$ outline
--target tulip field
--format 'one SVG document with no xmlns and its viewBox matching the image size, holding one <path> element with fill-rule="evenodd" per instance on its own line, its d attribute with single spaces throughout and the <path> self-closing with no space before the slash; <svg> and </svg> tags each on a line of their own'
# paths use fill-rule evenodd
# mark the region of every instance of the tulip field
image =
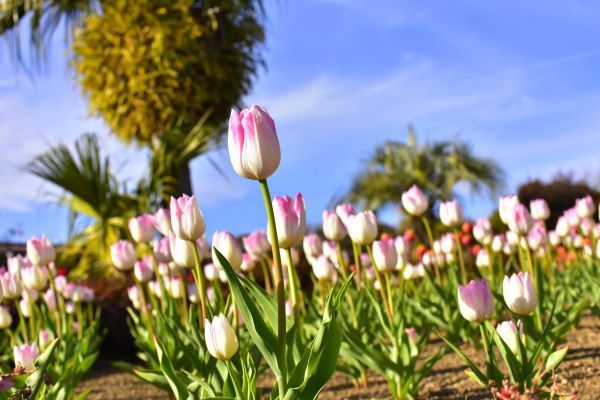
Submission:
<svg viewBox="0 0 600 400">
<path fill-rule="evenodd" d="M 311 232 L 307 226 L 304 197 L 299 193 L 291 196 L 272 193 L 267 179 L 276 173 L 285 151 L 279 144 L 274 120 L 262 107 L 254 106 L 239 113 L 233 110 L 229 123 L 228 148 L 231 164 L 240 178 L 256 181 L 256 202 L 265 202 L 264 227 L 238 238 L 223 227 L 207 227 L 215 232 L 208 241 L 201 199 L 189 194 L 172 197 L 168 209 L 148 210 L 128 222 L 128 236 L 116 239 L 110 248 L 111 263 L 128 286 L 127 321 L 138 359 L 113 363 L 115 367 L 166 398 L 181 400 L 202 399 L 259 399 L 374 398 L 599 399 L 598 343 L 572 342 L 596 350 L 594 362 L 579 379 L 591 385 L 585 390 L 564 368 L 572 354 L 571 340 L 577 332 L 599 340 L 600 290 L 600 229 L 597 205 L 590 196 L 581 198 L 559 218 L 556 226 L 546 226 L 551 213 L 544 198 L 523 205 L 515 195 L 498 199 L 503 231 L 493 231 L 489 218 L 482 217 L 471 223 L 464 219 L 459 202 L 449 199 L 433 205 L 416 185 L 401 195 L 403 211 L 423 231 L 382 232 L 375 213 L 346 203 L 322 212 L 322 225 Z M 98 398 L 83 380 L 93 368 L 106 332 L 94 291 L 54 265 L 57 249 L 45 235 L 27 241 L 27 253 L 9 258 L 0 275 L 0 371 L 0 399 L 71 399 Z M 333 386 L 345 387 L 336 394 Z"/>
</svg>

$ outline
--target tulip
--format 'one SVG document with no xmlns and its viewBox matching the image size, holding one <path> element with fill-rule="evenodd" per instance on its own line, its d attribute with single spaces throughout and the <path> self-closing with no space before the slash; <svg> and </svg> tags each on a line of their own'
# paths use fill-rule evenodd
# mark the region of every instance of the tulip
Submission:
<svg viewBox="0 0 600 400">
<path fill-rule="evenodd" d="M 128 296 L 134 307 L 134 308 L 139 309 L 141 304 L 141 294 L 138 288 L 138 286 L 132 286 L 127 289 L 127 292 Z"/>
<path fill-rule="evenodd" d="M 212 322 L 207 319 L 205 322 L 205 338 L 207 349 L 212 356 L 220 360 L 229 360 L 237 351 L 239 347 L 238 340 L 234 331 L 229 322 L 223 314 L 220 314 L 213 318 Z"/>
<path fill-rule="evenodd" d="M 304 237 L 303 244 L 303 249 L 305 254 L 307 258 L 315 258 L 322 254 L 323 250 L 323 243 L 320 237 L 316 233 L 312 233 Z"/>
<path fill-rule="evenodd" d="M 344 204 L 341 204 L 337 206 L 335 210 L 337 215 L 339 216 L 343 223 L 347 226 L 349 216 L 355 215 L 355 211 L 353 205 L 348 203 Z"/>
<path fill-rule="evenodd" d="M 462 222 L 462 212 L 460 207 L 457 201 L 453 200 L 451 201 L 447 201 L 440 204 L 440 219 L 442 223 L 446 226 L 450 227 L 454 227 Z"/>
<path fill-rule="evenodd" d="M 16 369 L 21 370 L 28 372 L 33 370 L 35 362 L 38 356 L 38 349 L 35 343 L 31 345 L 26 344 L 19 346 L 14 346 L 13 352 L 16 368 Z"/>
<path fill-rule="evenodd" d="M 167 279 L 165 282 L 166 289 L 170 296 L 175 299 L 179 299 L 183 298 L 184 294 L 185 286 L 181 284 L 183 283 L 181 279 L 177 277 L 171 279 Z"/>
<path fill-rule="evenodd" d="M 171 218 L 169 209 L 165 208 L 160 208 L 153 216 L 152 221 L 155 228 L 164 236 L 169 236 L 169 234 L 172 230 L 171 222 Z"/>
<path fill-rule="evenodd" d="M 18 275 L 8 272 L 0 273 L 0 285 L 1 283 L 3 297 L 7 299 L 15 299 L 20 297 L 22 289 Z"/>
<path fill-rule="evenodd" d="M 23 297 L 19 302 L 19 309 L 21 312 L 22 316 L 26 318 L 30 318 L 31 316 L 32 306 L 33 300 L 29 297 Z"/>
<path fill-rule="evenodd" d="M 423 264 L 419 264 L 415 265 L 408 263 L 404 265 L 403 272 L 403 278 L 407 280 L 411 280 L 419 278 L 424 276 L 425 274 L 425 268 Z"/>
<path fill-rule="evenodd" d="M 349 235 L 352 241 L 360 245 L 371 245 L 377 236 L 378 230 L 377 220 L 374 213 L 370 210 L 360 212 L 354 215 L 349 215 L 346 224 Z"/>
<path fill-rule="evenodd" d="M 325 210 L 322 215 L 322 219 L 323 233 L 328 240 L 339 241 L 343 240 L 347 234 L 346 228 L 339 215 L 335 211 L 331 211 Z"/>
<path fill-rule="evenodd" d="M 410 253 L 410 241 L 404 237 L 402 236 L 397 236 L 394 241 L 396 250 L 398 257 L 407 257 Z"/>
<path fill-rule="evenodd" d="M 135 262 L 134 267 L 134 275 L 138 282 L 147 282 L 152 279 L 154 274 L 152 264 L 152 258 L 146 257 L 143 259 Z"/>
<path fill-rule="evenodd" d="M 456 242 L 454 233 L 446 233 L 441 237 L 440 242 L 440 251 L 447 254 L 452 253 L 456 250 Z"/>
<path fill-rule="evenodd" d="M 508 225 L 508 221 L 509 215 L 512 211 L 512 208 L 518 204 L 519 204 L 519 200 L 517 196 L 504 196 L 499 199 L 499 210 L 498 208 L 500 218 L 502 222 L 506 225 Z"/>
<path fill-rule="evenodd" d="M 530 202 L 530 210 L 532 218 L 537 221 L 543 221 L 548 219 L 550 215 L 550 211 L 547 202 L 543 199 L 535 199 Z"/>
<path fill-rule="evenodd" d="M 171 197 L 170 205 L 171 223 L 173 232 L 178 238 L 192 242 L 201 238 L 205 232 L 205 223 L 203 215 L 194 196 L 187 196 L 185 194 L 178 198 Z"/>
<path fill-rule="evenodd" d="M 67 284 L 67 280 L 65 276 L 58 276 L 54 278 L 54 281 L 55 287 L 58 292 L 62 292 Z"/>
<path fill-rule="evenodd" d="M 55 311 L 56 309 L 56 298 L 53 290 L 52 289 L 48 289 L 43 295 L 44 301 L 46 305 L 50 311 Z"/>
<path fill-rule="evenodd" d="M 413 184 L 410 189 L 404 192 L 401 197 L 402 204 L 404 208 L 410 215 L 415 216 L 420 216 L 427 210 L 428 206 L 428 200 L 417 186 Z"/>
<path fill-rule="evenodd" d="M 158 263 L 168 263 L 172 261 L 172 255 L 171 255 L 169 238 L 168 236 L 162 238 L 158 240 L 153 240 L 153 251 L 154 257 Z"/>
<path fill-rule="evenodd" d="M 530 249 L 536 251 L 540 248 L 545 245 L 547 236 L 545 231 L 539 228 L 534 227 L 527 235 L 527 243 Z"/>
<path fill-rule="evenodd" d="M 490 257 L 488 253 L 485 249 L 482 249 L 477 253 L 476 258 L 476 266 L 479 268 L 485 268 L 490 266 L 491 264 Z"/>
<path fill-rule="evenodd" d="M 125 271 L 132 269 L 137 259 L 136 253 L 133 245 L 130 241 L 121 240 L 114 244 L 110 247 L 112 261 L 115 267 L 120 270 Z"/>
<path fill-rule="evenodd" d="M 39 335 L 39 340 L 38 340 L 40 347 L 42 350 L 44 349 L 51 343 L 52 339 L 51 332 L 47 330 L 40 330 Z"/>
<path fill-rule="evenodd" d="M 595 212 L 596 208 L 594 201 L 590 195 L 583 198 L 577 199 L 575 208 L 578 215 L 582 218 L 588 218 L 592 217 Z"/>
<path fill-rule="evenodd" d="M 296 267 L 299 263 L 300 259 L 300 256 L 299 251 L 294 248 L 290 249 L 292 261 L 292 267 Z M 285 267 L 289 264 L 288 260 L 287 251 L 286 249 L 280 249 L 280 255 L 282 262 Z"/>
<path fill-rule="evenodd" d="M 494 252 L 498 252 L 502 251 L 504 247 L 506 242 L 506 237 L 502 234 L 498 234 L 500 235 L 495 235 L 492 241 L 492 249 Z"/>
<path fill-rule="evenodd" d="M 304 200 L 301 194 L 297 193 L 295 200 L 288 196 L 282 197 L 276 196 L 273 200 L 273 208 L 275 220 L 275 224 L 280 248 L 287 249 L 291 248 L 302 242 L 306 226 L 306 220 Z M 271 243 L 272 240 L 269 233 L 268 238 Z"/>
<path fill-rule="evenodd" d="M 144 243 L 148 243 L 154 238 L 154 233 L 153 216 L 146 214 L 137 217 L 131 218 L 128 223 L 129 230 L 132 237 L 134 241 Z"/>
<path fill-rule="evenodd" d="M 384 272 L 388 272 L 393 271 L 396 267 L 398 259 L 398 256 L 395 245 L 394 240 L 390 238 L 384 240 L 374 241 L 372 245 L 373 256 L 376 268 L 380 271 Z"/>
<path fill-rule="evenodd" d="M 414 327 L 410 327 L 405 329 L 405 332 L 409 338 L 409 339 L 415 343 L 419 342 L 418 341 L 418 339 L 416 331 Z"/>
<path fill-rule="evenodd" d="M 0 329 L 6 329 L 11 327 L 12 323 L 12 316 L 11 316 L 9 308 L 4 306 L 0 306 Z"/>
<path fill-rule="evenodd" d="M 464 318 L 471 322 L 475 322 L 479 323 L 484 321 L 490 319 L 493 313 L 494 309 L 493 297 L 490 290 L 486 279 L 484 278 L 480 281 L 471 280 L 466 286 L 460 285 L 458 287 L 458 300 L 460 312 Z"/>
<path fill-rule="evenodd" d="M 523 337 L 523 327 L 521 321 L 518 321 L 516 325 L 514 322 L 509 320 L 502 322 L 497 325 L 496 330 L 501 339 L 502 339 L 513 353 L 514 355 L 519 354 L 519 339 L 520 337 L 521 341 Z M 517 337 L 517 331 L 519 331 L 519 337 Z"/>
<path fill-rule="evenodd" d="M 503 293 L 505 301 L 510 310 L 519 315 L 528 315 L 534 312 L 537 305 L 537 293 L 530 275 L 526 273 L 519 272 L 518 274 L 513 274 L 511 277 L 505 276 L 503 283 Z"/>
<path fill-rule="evenodd" d="M 312 269 L 314 274 L 318 281 L 332 281 L 334 274 L 334 267 L 324 255 L 320 255 L 313 261 L 312 265 Z"/>
<path fill-rule="evenodd" d="M 473 235 L 476 240 L 483 245 L 488 245 L 492 243 L 493 237 L 493 233 L 490 222 L 488 218 L 479 218 L 473 227 Z"/>
<path fill-rule="evenodd" d="M 521 204 L 516 204 L 509 213 L 507 217 L 507 225 L 511 231 L 518 235 L 525 235 L 531 229 L 533 225 L 533 221 L 529 212 L 525 206 Z"/>
<path fill-rule="evenodd" d="M 45 288 L 48 282 L 48 271 L 45 267 L 35 266 L 24 268 L 21 272 L 21 276 L 23 284 L 26 288 L 37 290 L 41 290 Z"/>
<path fill-rule="evenodd" d="M 256 261 L 247 253 L 243 253 L 242 258 L 242 262 L 240 266 L 240 269 L 245 272 L 248 272 L 254 270 L 256 266 Z"/>
<path fill-rule="evenodd" d="M 169 243 L 171 255 L 176 265 L 186 268 L 192 268 L 195 264 L 195 259 L 193 246 L 196 245 L 197 248 L 200 255 L 204 253 L 204 246 L 205 246 L 203 238 L 199 239 L 194 242 L 192 242 L 182 239 L 171 233 L 169 237 Z"/>
<path fill-rule="evenodd" d="M 17 256 L 9 257 L 7 259 L 7 263 L 8 271 L 14 274 L 19 274 L 20 272 L 23 268 L 31 266 L 31 264 L 28 258 L 20 255 L 15 255 Z"/>
<path fill-rule="evenodd" d="M 265 256 L 271 248 L 267 236 L 265 232 L 261 230 L 257 230 L 244 237 L 243 237 L 242 241 L 245 249 L 252 259 L 258 261 L 264 258 Z"/>
<path fill-rule="evenodd" d="M 561 243 L 561 238 L 557 233 L 556 231 L 549 231 L 547 237 L 548 235 L 548 240 L 552 246 L 556 247 L 557 246 Z"/>
<path fill-rule="evenodd" d="M 33 265 L 38 266 L 47 265 L 53 262 L 55 258 L 55 251 L 50 240 L 45 236 L 40 237 L 33 237 L 27 241 L 27 256 L 29 260 Z"/>
<path fill-rule="evenodd" d="M 82 287 L 83 291 L 83 301 L 88 302 L 90 302 L 94 300 L 95 296 L 93 289 L 86 287 Z"/>
<path fill-rule="evenodd" d="M 233 109 L 229 121 L 228 144 L 229 156 L 234 169 L 240 176 L 254 180 L 264 180 L 273 174 L 280 164 L 281 153 L 274 121 L 265 109 L 257 105 L 253 105 L 250 109 L 244 109 L 239 114 Z"/>
<path fill-rule="evenodd" d="M 215 265 L 221 268 L 223 268 L 216 254 L 215 250 L 218 250 L 229 263 L 234 270 L 239 269 L 243 260 L 242 251 L 234 235 L 227 231 L 215 231 L 212 240 L 212 260 Z"/>
<path fill-rule="evenodd" d="M 566 217 L 562 216 L 558 218 L 557 223 L 555 229 L 556 234 L 561 237 L 565 237 L 569 234 L 570 230 L 569 224 Z"/>
<path fill-rule="evenodd" d="M 572 208 L 567 210 L 566 210 L 563 215 L 564 215 L 568 224 L 570 228 L 577 228 L 581 221 L 581 219 L 578 212 L 576 208 Z"/>
</svg>

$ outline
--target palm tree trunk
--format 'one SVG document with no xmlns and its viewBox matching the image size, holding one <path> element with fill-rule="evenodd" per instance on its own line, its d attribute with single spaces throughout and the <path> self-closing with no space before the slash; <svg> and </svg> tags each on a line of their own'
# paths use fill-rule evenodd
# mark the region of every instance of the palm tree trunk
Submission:
<svg viewBox="0 0 600 400">
<path fill-rule="evenodd" d="M 190 169 L 189 162 L 181 165 L 177 178 L 176 191 L 178 196 L 184 194 L 191 195 L 193 194 L 192 190 L 191 173 Z"/>
</svg>

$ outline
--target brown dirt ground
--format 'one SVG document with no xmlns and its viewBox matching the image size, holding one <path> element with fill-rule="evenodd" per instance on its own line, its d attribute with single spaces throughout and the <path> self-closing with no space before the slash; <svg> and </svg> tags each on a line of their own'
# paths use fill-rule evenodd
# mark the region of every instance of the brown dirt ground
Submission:
<svg viewBox="0 0 600 400">
<path fill-rule="evenodd" d="M 600 319 L 590 316 L 583 319 L 580 327 L 569 335 L 567 342 L 570 348 L 566 361 L 562 364 L 559 372 L 558 379 L 562 391 L 578 393 L 577 400 L 600 400 Z M 116 371 L 107 362 L 100 362 L 82 384 L 82 390 L 90 389 L 89 400 L 123 399 L 136 400 L 165 400 L 170 399 L 165 393 L 127 374 Z M 421 398 L 437 400 L 485 399 L 491 397 L 487 392 L 480 389 L 463 373 L 465 369 L 459 359 L 453 354 L 448 354 L 438 362 L 432 372 L 424 381 L 421 388 Z M 341 374 L 335 374 L 319 398 L 324 400 L 343 399 L 361 400 L 365 399 L 389 399 L 386 382 L 376 375 L 370 376 L 368 388 L 355 388 L 351 382 Z M 259 383 L 267 392 L 271 380 L 265 378 Z M 472 357 L 475 353 L 474 348 L 466 347 L 466 354 Z M 438 342 L 433 344 L 434 348 L 443 344 Z"/>
</svg>

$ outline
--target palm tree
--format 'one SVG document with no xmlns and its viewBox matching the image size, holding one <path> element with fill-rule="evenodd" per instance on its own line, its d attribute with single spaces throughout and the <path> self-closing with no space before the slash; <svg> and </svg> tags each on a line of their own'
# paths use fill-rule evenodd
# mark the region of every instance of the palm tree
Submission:
<svg viewBox="0 0 600 400">
<path fill-rule="evenodd" d="M 143 197 L 127 194 L 120 185 L 111 168 L 109 159 L 102 157 L 98 141 L 94 134 L 86 134 L 76 141 L 73 152 L 66 146 L 61 144 L 34 158 L 25 168 L 28 172 L 55 185 L 64 192 L 57 200 L 68 207 L 70 211 L 69 237 L 61 252 L 64 261 L 76 263 L 75 273 L 83 278 L 112 275 L 115 271 L 110 258 L 110 245 L 120 239 L 127 236 L 127 220 L 137 212 L 146 201 Z"/>
<path fill-rule="evenodd" d="M 499 189 L 504 174 L 494 160 L 475 156 L 469 144 L 458 141 L 444 141 L 419 144 L 413 129 L 409 125 L 407 143 L 387 141 L 376 148 L 373 154 L 365 163 L 364 170 L 355 177 L 350 190 L 344 199 L 376 211 L 387 205 L 395 205 L 402 213 L 401 194 L 415 184 L 428 196 L 431 206 L 441 200 L 446 200 L 456 197 L 455 189 L 457 184 L 466 184 L 472 193 L 481 194 L 486 192 L 493 194 Z M 430 211 L 436 208 L 430 206 Z"/>
</svg>

